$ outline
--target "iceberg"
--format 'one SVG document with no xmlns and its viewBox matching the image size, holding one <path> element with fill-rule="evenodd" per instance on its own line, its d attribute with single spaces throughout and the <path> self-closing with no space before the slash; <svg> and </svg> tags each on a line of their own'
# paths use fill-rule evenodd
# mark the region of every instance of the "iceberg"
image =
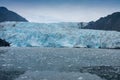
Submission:
<svg viewBox="0 0 120 80">
<path fill-rule="evenodd" d="M 81 47 L 86 48 L 84 47 L 91 48 L 120 48 L 120 32 L 114 31 L 107 31 L 97 30 L 81 29 L 80 23 L 69 22 L 53 23 L 39 23 L 21 22 L 2 22 L 4 23 L 0 23 L 0 38 L 5 40 L 10 43 L 11 47 L 51 47 L 62 48 L 67 47 L 71 48 L 76 47 Z M 85 23 L 84 25 L 86 25 Z"/>
</svg>

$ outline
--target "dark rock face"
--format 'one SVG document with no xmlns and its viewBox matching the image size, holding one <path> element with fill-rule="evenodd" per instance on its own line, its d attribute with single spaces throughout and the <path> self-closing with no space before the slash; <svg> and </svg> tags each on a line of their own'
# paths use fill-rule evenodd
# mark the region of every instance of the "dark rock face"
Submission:
<svg viewBox="0 0 120 80">
<path fill-rule="evenodd" d="M 98 20 L 95 22 L 89 22 L 89 24 L 84 28 L 86 29 L 90 29 L 103 30 L 111 30 L 120 31 L 120 12 L 115 12 L 117 13 L 114 13 L 110 15 L 106 16 L 108 17 L 103 17 Z"/>
<path fill-rule="evenodd" d="M 16 13 L 8 10 L 8 9 L 4 7 L 0 7 L 0 22 L 9 21 L 18 21 L 27 22 L 27 20 Z"/>
<path fill-rule="evenodd" d="M 4 40 L 0 39 L 0 47 L 5 46 L 10 46 L 10 43 L 9 43 Z"/>
</svg>

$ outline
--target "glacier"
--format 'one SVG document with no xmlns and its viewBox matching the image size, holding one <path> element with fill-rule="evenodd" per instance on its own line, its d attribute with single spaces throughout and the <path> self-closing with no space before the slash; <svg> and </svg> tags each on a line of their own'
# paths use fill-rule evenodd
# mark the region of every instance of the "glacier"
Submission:
<svg viewBox="0 0 120 80">
<path fill-rule="evenodd" d="M 68 23 L 63 22 L 59 23 L 39 23 L 21 22 L 3 22 L 1 23 L 0 24 L 0 38 L 5 40 L 10 43 L 11 47 L 51 47 L 62 48 L 66 47 L 71 48 L 75 47 L 86 48 L 120 48 L 120 32 L 114 31 L 107 31 L 97 30 L 81 29 L 82 26 L 78 25 L 81 23 L 68 22 Z M 86 25 L 85 23 L 84 25 Z"/>
</svg>

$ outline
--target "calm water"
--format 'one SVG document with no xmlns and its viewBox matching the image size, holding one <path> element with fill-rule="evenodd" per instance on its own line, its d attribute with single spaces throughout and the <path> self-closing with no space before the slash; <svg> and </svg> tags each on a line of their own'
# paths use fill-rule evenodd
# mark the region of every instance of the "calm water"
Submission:
<svg viewBox="0 0 120 80">
<path fill-rule="evenodd" d="M 120 80 L 120 50 L 113 50 L 107 49 L 109 50 L 103 49 L 90 49 L 64 48 L 0 48 L 0 80 Z"/>
</svg>

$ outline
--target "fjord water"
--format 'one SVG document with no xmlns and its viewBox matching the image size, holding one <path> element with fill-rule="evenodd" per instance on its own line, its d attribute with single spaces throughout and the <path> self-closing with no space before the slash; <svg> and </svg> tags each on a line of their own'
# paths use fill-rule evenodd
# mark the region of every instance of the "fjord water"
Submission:
<svg viewBox="0 0 120 80">
<path fill-rule="evenodd" d="M 110 49 L 93 49 L 75 48 L 14 48 L 10 47 L 12 48 L 0 48 L 0 80 L 119 80 L 120 78 L 120 50 Z"/>
</svg>

